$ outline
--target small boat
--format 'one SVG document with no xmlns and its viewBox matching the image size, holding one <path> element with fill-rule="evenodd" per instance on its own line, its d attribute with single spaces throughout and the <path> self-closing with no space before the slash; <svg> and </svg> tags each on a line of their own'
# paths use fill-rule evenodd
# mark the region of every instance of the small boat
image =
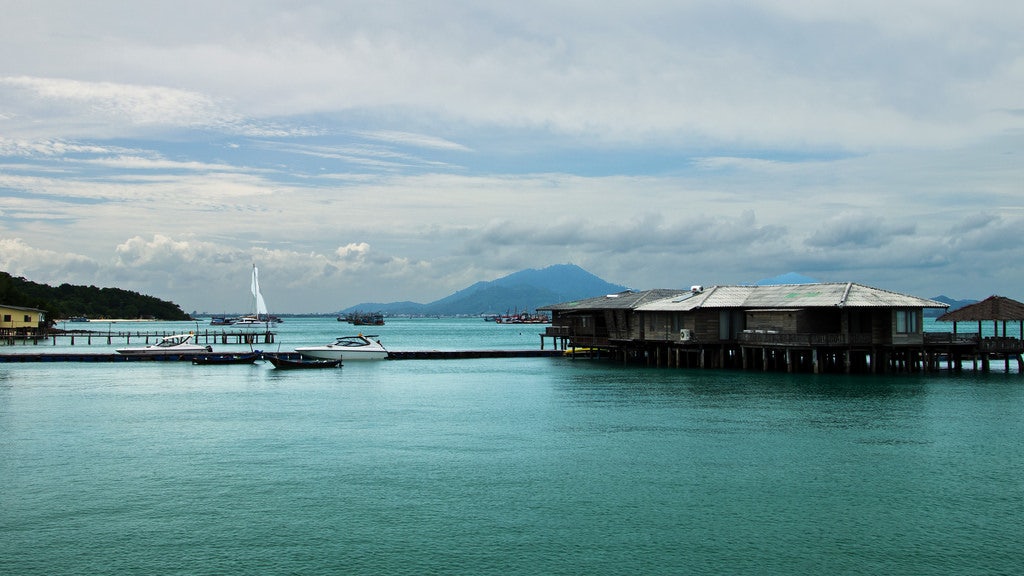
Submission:
<svg viewBox="0 0 1024 576">
<path fill-rule="evenodd" d="M 282 369 L 304 369 L 327 368 L 332 368 L 340 366 L 343 360 L 339 359 L 311 359 L 305 358 L 293 359 L 283 356 L 275 354 L 263 354 L 263 358 L 269 361 L 275 368 Z"/>
<path fill-rule="evenodd" d="M 564 356 L 573 358 L 582 357 L 592 358 L 600 356 L 601 350 L 597 348 L 583 347 L 574 347 L 572 348 L 568 348 L 563 351 Z"/>
<path fill-rule="evenodd" d="M 262 352 L 257 350 L 252 352 L 242 353 L 209 354 L 196 357 L 192 359 L 192 363 L 198 365 L 224 365 L 247 364 L 252 364 L 262 356 Z"/>
<path fill-rule="evenodd" d="M 191 333 L 174 335 L 161 338 L 154 344 L 142 347 L 124 348 L 114 349 L 118 353 L 124 355 L 147 356 L 162 356 L 186 354 L 202 354 L 212 352 L 212 347 L 195 344 L 192 340 L 195 334 Z"/>
<path fill-rule="evenodd" d="M 210 325 L 217 326 L 223 326 L 235 324 L 235 320 L 230 318 L 224 317 L 213 317 L 210 321 Z"/>
<path fill-rule="evenodd" d="M 320 346 L 304 347 L 295 348 L 295 351 L 306 357 L 325 359 L 335 359 L 347 361 L 362 360 L 379 360 L 388 358 L 388 352 L 379 340 L 370 340 L 378 336 L 359 334 L 355 336 L 345 336 L 339 337 L 332 343 Z"/>
<path fill-rule="evenodd" d="M 367 313 L 355 311 L 337 318 L 338 321 L 344 321 L 354 325 L 364 326 L 366 325 L 379 326 L 385 325 L 384 314 L 379 312 Z"/>
<path fill-rule="evenodd" d="M 258 325 L 267 323 L 268 321 L 261 320 L 258 316 L 251 315 L 247 315 L 231 320 L 231 323 L 237 325 Z"/>
</svg>

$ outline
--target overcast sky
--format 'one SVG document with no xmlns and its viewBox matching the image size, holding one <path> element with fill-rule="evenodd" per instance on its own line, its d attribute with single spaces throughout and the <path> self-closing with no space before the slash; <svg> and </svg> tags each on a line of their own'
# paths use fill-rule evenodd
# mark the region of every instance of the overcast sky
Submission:
<svg viewBox="0 0 1024 576">
<path fill-rule="evenodd" d="M 745 283 L 793 271 L 825 281 L 851 281 L 925 297 L 983 298 L 995 294 L 1024 300 L 1024 2 L 975 0 L 571 1 L 205 1 L 147 2 L 8 0 L 0 20 L 0 270 L 34 281 L 120 287 L 174 301 L 186 311 L 246 311 L 251 264 L 259 265 L 264 295 L 272 312 L 332 312 L 364 301 L 432 301 L 474 283 L 526 269 L 572 262 L 608 281 L 638 289 Z"/>
</svg>

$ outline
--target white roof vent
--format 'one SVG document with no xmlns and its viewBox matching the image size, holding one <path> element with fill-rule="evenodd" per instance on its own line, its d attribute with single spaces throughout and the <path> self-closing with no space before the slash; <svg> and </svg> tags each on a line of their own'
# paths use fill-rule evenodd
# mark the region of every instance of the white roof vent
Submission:
<svg viewBox="0 0 1024 576">
<path fill-rule="evenodd" d="M 692 292 L 696 294 L 697 293 L 703 292 L 704 288 L 702 285 L 694 285 L 690 287 L 691 292 Z"/>
</svg>

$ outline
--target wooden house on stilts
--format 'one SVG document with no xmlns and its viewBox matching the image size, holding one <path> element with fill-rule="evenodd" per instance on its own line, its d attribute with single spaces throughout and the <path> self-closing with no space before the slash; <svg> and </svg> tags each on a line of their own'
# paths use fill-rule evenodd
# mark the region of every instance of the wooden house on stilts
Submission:
<svg viewBox="0 0 1024 576">
<path fill-rule="evenodd" d="M 871 372 L 931 369 L 938 362 L 923 333 L 923 310 L 933 308 L 945 309 L 948 304 L 853 283 L 816 283 L 812 284 L 695 286 L 689 290 L 628 292 L 543 307 L 553 315 L 548 334 L 557 344 L 599 351 L 625 362 L 659 366 L 826 372 Z"/>
</svg>

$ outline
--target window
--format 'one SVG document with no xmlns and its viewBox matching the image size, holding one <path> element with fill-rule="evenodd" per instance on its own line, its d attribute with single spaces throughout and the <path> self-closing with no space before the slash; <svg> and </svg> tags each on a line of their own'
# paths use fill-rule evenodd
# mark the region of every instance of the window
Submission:
<svg viewBox="0 0 1024 576">
<path fill-rule="evenodd" d="M 896 333 L 901 334 L 911 334 L 918 333 L 918 310 L 898 310 L 895 312 L 896 316 Z"/>
<path fill-rule="evenodd" d="M 30 315 L 24 315 L 23 321 L 27 323 L 31 323 L 32 319 Z"/>
<path fill-rule="evenodd" d="M 12 322 L 12 316 L 9 314 L 4 314 L 3 317 L 3 322 Z"/>
</svg>

